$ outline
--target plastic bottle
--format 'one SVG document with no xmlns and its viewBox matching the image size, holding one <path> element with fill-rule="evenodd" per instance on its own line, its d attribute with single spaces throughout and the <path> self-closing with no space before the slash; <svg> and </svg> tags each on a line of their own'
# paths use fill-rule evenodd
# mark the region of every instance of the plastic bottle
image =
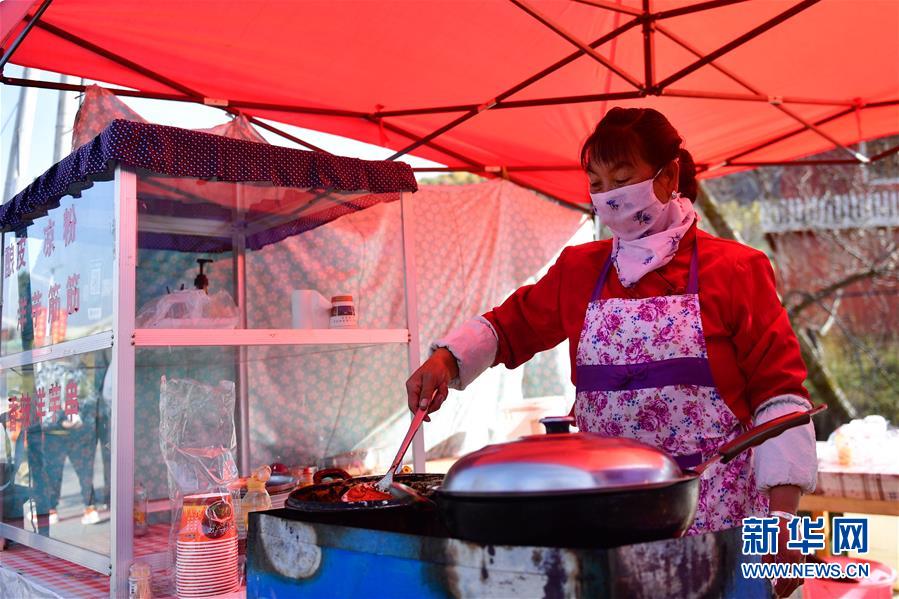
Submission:
<svg viewBox="0 0 899 599">
<path fill-rule="evenodd" d="M 248 517 L 250 512 L 255 511 L 263 511 L 271 509 L 272 505 L 270 496 L 266 489 L 266 483 L 269 479 L 271 475 L 271 470 L 269 466 L 262 466 L 254 471 L 251 476 L 247 481 L 247 492 L 241 502 L 241 514 L 243 529 L 248 531 Z"/>
<path fill-rule="evenodd" d="M 298 486 L 301 487 L 310 486 L 314 484 L 314 476 L 317 468 L 313 466 L 304 467 L 297 477 L 298 479 Z"/>
<path fill-rule="evenodd" d="M 140 481 L 137 481 L 135 486 L 134 495 L 133 515 L 134 525 L 134 536 L 143 536 L 147 534 L 148 530 L 148 493 Z"/>
</svg>

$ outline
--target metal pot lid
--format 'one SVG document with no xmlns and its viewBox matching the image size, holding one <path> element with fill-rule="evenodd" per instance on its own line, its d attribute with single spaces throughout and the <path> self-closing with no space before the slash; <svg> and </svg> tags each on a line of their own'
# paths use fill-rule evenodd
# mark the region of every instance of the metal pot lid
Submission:
<svg viewBox="0 0 899 599">
<path fill-rule="evenodd" d="M 581 432 L 527 436 L 515 441 L 487 446 L 461 458 L 449 470 L 440 489 L 444 493 L 471 495 L 486 494 L 528 494 L 558 492 L 608 490 L 676 480 L 682 477 L 682 471 L 672 457 L 653 447 L 630 439 L 605 437 L 592 433 Z"/>
</svg>

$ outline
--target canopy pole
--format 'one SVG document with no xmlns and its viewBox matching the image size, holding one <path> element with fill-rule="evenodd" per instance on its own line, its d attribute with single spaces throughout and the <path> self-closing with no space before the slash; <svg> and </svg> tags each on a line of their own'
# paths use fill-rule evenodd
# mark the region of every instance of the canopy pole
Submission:
<svg viewBox="0 0 899 599">
<path fill-rule="evenodd" d="M 203 100 L 203 95 L 192 89 L 151 70 L 120 55 L 116 54 L 60 28 L 45 22 L 38 22 L 37 27 L 62 39 L 127 68 L 137 73 L 185 94 Z"/>
<path fill-rule="evenodd" d="M 771 139 L 733 155 L 717 164 L 719 168 L 725 166 L 802 166 L 816 163 L 808 160 L 768 162 L 734 162 L 739 158 L 789 138 L 807 130 L 803 127 Z M 580 102 L 590 102 L 641 97 L 636 91 L 617 94 L 572 97 L 500 103 L 493 109 Z M 443 167 L 412 169 L 418 172 L 455 172 L 462 171 L 495 176 L 486 166 L 433 141 L 428 141 L 425 145 L 471 166 L 467 167 Z M 83 92 L 89 87 L 82 84 L 64 83 L 0 76 L 0 84 L 79 92 Z M 116 95 L 149 99 L 202 103 L 202 98 L 115 88 L 103 87 L 108 91 Z M 700 97 L 711 99 L 742 101 L 769 101 L 760 95 L 717 94 L 679 90 L 665 90 L 661 95 Z M 500 166 L 493 170 L 517 172 L 552 170 L 576 170 L 580 168 L 572 165 L 550 165 L 546 166 Z M 312 145 L 262 122 L 256 117 L 244 115 L 251 122 L 306 147 Z M 836 101 L 783 97 L 784 103 L 798 103 L 843 106 L 850 105 Z M 393 123 L 381 121 L 381 125 L 386 129 L 413 140 L 417 139 L 414 134 Z M 813 123 L 816 127 L 853 112 L 857 109 L 853 105 L 843 110 Z M 862 109 L 887 107 L 899 104 L 899 100 L 886 100 L 861 105 Z M 379 116 L 401 115 L 403 111 L 386 111 L 375 115 L 360 113 L 366 120 L 375 123 Z M 267 109 L 300 112 L 307 112 L 305 107 L 265 105 Z M 577 205 L 526 185 L 516 180 L 518 185 L 537 191 L 565 205 Z M 868 158 L 872 162 L 876 162 L 898 151 L 894 149 Z M 830 160 L 819 164 L 859 164 L 857 160 Z M 696 165 L 700 172 L 710 169 L 710 165 Z M 232 107 L 243 106 L 241 101 L 228 102 Z M 342 111 L 335 111 L 331 116 L 349 116 Z M 446 108 L 425 109 L 440 112 Z M 657 27 L 660 32 L 668 34 L 662 27 Z M 325 151 L 312 147 L 316 151 Z"/>
<path fill-rule="evenodd" d="M 893 154 L 899 153 L 899 145 L 896 145 L 873 156 L 869 158 L 872 162 L 880 160 L 884 158 Z"/>
<path fill-rule="evenodd" d="M 857 165 L 861 164 L 858 160 L 850 159 L 822 159 L 818 160 L 779 161 L 729 161 L 724 166 L 752 167 L 781 166 L 825 165 Z"/>
<path fill-rule="evenodd" d="M 642 4 L 644 14 L 647 18 L 643 19 L 642 26 L 644 65 L 645 90 L 654 88 L 654 68 L 655 64 L 654 43 L 654 23 L 652 18 L 648 18 L 651 12 L 651 0 L 643 0 Z"/>
<path fill-rule="evenodd" d="M 445 173 L 460 172 L 469 172 L 477 174 L 485 174 L 500 175 L 503 171 L 510 172 L 531 172 L 554 171 L 579 171 L 583 169 L 580 165 L 571 164 L 567 165 L 543 165 L 511 166 L 482 166 L 479 168 L 465 166 L 431 167 L 418 167 L 412 168 L 413 172 L 441 172 Z"/>
<path fill-rule="evenodd" d="M 856 104 L 851 101 L 828 100 L 788 96 L 777 97 L 761 93 L 746 93 L 748 94 L 677 89 L 678 90 L 668 89 L 661 91 L 659 95 L 664 96 L 683 98 L 689 98 L 708 99 L 728 101 L 756 102 L 771 103 L 775 101 L 781 104 L 801 104 L 837 107 L 850 107 L 855 108 Z M 715 68 L 715 63 L 708 65 Z M 663 28 L 659 27 L 660 33 Z"/>
<path fill-rule="evenodd" d="M 602 0 L 572 0 L 575 2 L 586 5 L 604 9 L 614 12 L 638 17 L 643 14 L 640 10 Z"/>
<path fill-rule="evenodd" d="M 655 21 L 681 16 L 697 12 L 706 11 L 716 8 L 748 1 L 749 0 L 710 0 L 673 9 L 661 11 L 657 13 L 648 15 Z"/>
<path fill-rule="evenodd" d="M 26 25 L 13 42 L 9 48 L 5 51 L 0 59 L 0 75 L 4 70 L 6 65 L 21 44 L 30 32 L 39 21 L 41 17 L 51 4 L 52 0 L 44 0 L 32 18 L 25 17 Z"/>
<path fill-rule="evenodd" d="M 467 111 L 477 107 L 473 104 L 424 108 L 402 109 L 372 113 L 358 113 L 348 114 L 344 111 L 285 105 L 264 104 L 227 99 L 228 106 L 237 109 L 251 109 L 352 118 L 363 118 L 377 124 L 383 118 Z M 588 103 L 612 100 L 637 99 L 645 96 L 637 91 L 542 98 L 527 100 L 498 102 L 491 110 L 514 109 L 578 103 Z M 667 96 L 739 101 L 770 102 L 771 96 L 760 94 L 743 94 L 682 90 L 663 90 L 660 95 Z M 89 86 L 85 85 L 0 76 L 0 84 L 75 92 L 85 92 Z M 102 88 L 118 96 L 197 103 L 202 103 L 203 99 L 192 96 L 141 91 L 110 87 Z M 856 108 L 858 104 L 848 101 L 790 96 L 779 97 L 782 104 L 801 104 Z M 861 104 L 861 108 L 877 108 L 898 104 L 899 100 Z M 411 139 L 417 139 L 416 135 L 395 131 Z M 384 127 L 389 129 L 397 126 L 383 121 Z M 661 27 L 657 26 L 658 32 L 663 32 Z M 430 146 L 439 149 L 435 143 Z M 449 155 L 446 150 L 439 150 Z"/>
<path fill-rule="evenodd" d="M 795 136 L 807 130 L 804 126 L 781 135 L 780 135 L 730 156 L 722 162 L 726 164 L 737 159 L 785 140 Z M 853 108 L 848 108 L 813 122 L 817 127 L 827 123 L 852 113 L 856 110 Z"/>
<path fill-rule="evenodd" d="M 542 13 L 522 0 L 508 0 L 512 3 L 555 33 L 579 49 L 588 56 L 616 74 L 622 78 L 638 90 L 642 90 L 643 87 L 638 80 L 623 69 L 607 60 L 587 44 Z"/>
<path fill-rule="evenodd" d="M 789 9 L 784 11 L 710 53 L 659 82 L 656 87 L 659 92 L 671 84 L 685 77 L 693 72 L 726 54 L 794 16 L 820 1 L 821 0 L 803 0 Z"/>
<path fill-rule="evenodd" d="M 775 101 L 769 96 L 768 101 L 774 108 L 811 130 L 827 141 L 855 158 L 857 162 L 864 163 L 871 162 L 866 156 L 849 148 L 836 139 L 783 105 L 782 99 Z M 760 96 L 764 95 L 756 88 L 729 70 L 713 61 L 709 65 L 750 92 Z M 664 32 L 670 39 L 680 46 L 698 57 L 702 56 L 701 52 L 677 36 L 669 32 Z"/>
<path fill-rule="evenodd" d="M 478 167 L 484 166 L 479 163 L 442 145 L 432 141 L 425 145 L 461 162 Z M 368 117 L 368 120 L 380 126 L 382 126 L 387 130 L 403 136 L 411 140 L 418 138 L 412 133 L 397 125 L 387 122 L 382 119 L 377 119 L 373 117 Z"/>
<path fill-rule="evenodd" d="M 156 81 L 183 93 L 197 102 L 205 103 L 205 96 L 196 90 L 144 67 L 132 61 L 48 23 L 38 23 L 33 20 L 40 28 L 54 35 L 79 46 Z M 246 117 L 254 124 L 295 142 L 302 146 L 319 152 L 328 153 L 320 148 L 302 140 L 283 131 L 260 121 L 254 117 Z M 236 116 L 240 116 L 240 111 L 229 106 L 219 107 L 226 112 Z"/>
<path fill-rule="evenodd" d="M 500 94 L 496 98 L 481 105 L 434 132 L 422 138 L 387 159 L 394 160 L 410 152 L 440 135 L 463 123 L 484 111 L 493 107 L 498 103 L 574 61 L 582 55 L 584 51 L 578 50 Z M 639 20 L 635 19 L 601 37 L 589 46 L 594 49 L 628 30 L 637 24 Z"/>
<path fill-rule="evenodd" d="M 301 146 L 314 151 L 327 154 L 331 154 L 331 152 L 318 147 L 280 129 L 262 121 L 259 119 L 250 115 L 243 115 L 250 123 L 296 143 Z M 243 114 L 238 111 L 234 111 L 239 114 Z"/>
</svg>

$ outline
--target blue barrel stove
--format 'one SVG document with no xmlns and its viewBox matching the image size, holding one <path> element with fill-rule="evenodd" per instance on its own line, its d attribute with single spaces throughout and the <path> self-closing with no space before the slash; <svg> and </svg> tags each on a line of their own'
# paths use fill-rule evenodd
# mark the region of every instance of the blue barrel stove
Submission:
<svg viewBox="0 0 899 599">
<path fill-rule="evenodd" d="M 604 549 L 582 549 L 483 545 L 450 538 L 433 526 L 427 535 L 398 532 L 395 521 L 379 527 L 361 528 L 303 520 L 307 515 L 288 509 L 251 514 L 247 553 L 247 598 L 315 597 L 367 598 L 530 597 L 619 597 L 624 598 L 695 597 L 750 598 L 771 596 L 769 582 L 742 578 L 739 564 L 759 558 L 742 555 L 740 528 L 708 534 Z"/>
</svg>

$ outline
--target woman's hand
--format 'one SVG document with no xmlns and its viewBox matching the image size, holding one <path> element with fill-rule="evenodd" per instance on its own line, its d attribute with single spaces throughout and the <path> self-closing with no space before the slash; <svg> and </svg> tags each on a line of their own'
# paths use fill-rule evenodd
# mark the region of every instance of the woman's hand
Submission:
<svg viewBox="0 0 899 599">
<path fill-rule="evenodd" d="M 804 563 L 805 557 L 800 551 L 787 548 L 787 541 L 789 538 L 789 532 L 786 519 L 778 518 L 779 522 L 779 527 L 778 546 L 777 553 L 773 555 L 765 555 L 763 561 L 770 563 Z M 776 580 L 774 587 L 775 595 L 780 598 L 789 597 L 803 583 L 803 579 L 799 578 L 781 578 Z"/>
<path fill-rule="evenodd" d="M 439 409 L 448 396 L 448 383 L 458 376 L 458 365 L 455 358 L 450 351 L 444 348 L 438 348 L 410 377 L 406 383 L 409 409 L 414 412 L 427 405 L 429 414 Z M 430 417 L 426 416 L 424 421 L 430 421 Z"/>
<path fill-rule="evenodd" d="M 801 495 L 801 491 L 799 487 L 792 485 L 773 486 L 769 491 L 769 512 L 775 512 L 796 513 Z M 773 555 L 766 555 L 764 561 L 778 563 L 801 563 L 805 561 L 805 557 L 800 551 L 786 548 L 790 536 L 786 518 L 778 518 L 779 529 L 777 553 Z M 785 578 L 777 580 L 774 590 L 777 597 L 789 597 L 803 582 L 802 578 Z"/>
</svg>

